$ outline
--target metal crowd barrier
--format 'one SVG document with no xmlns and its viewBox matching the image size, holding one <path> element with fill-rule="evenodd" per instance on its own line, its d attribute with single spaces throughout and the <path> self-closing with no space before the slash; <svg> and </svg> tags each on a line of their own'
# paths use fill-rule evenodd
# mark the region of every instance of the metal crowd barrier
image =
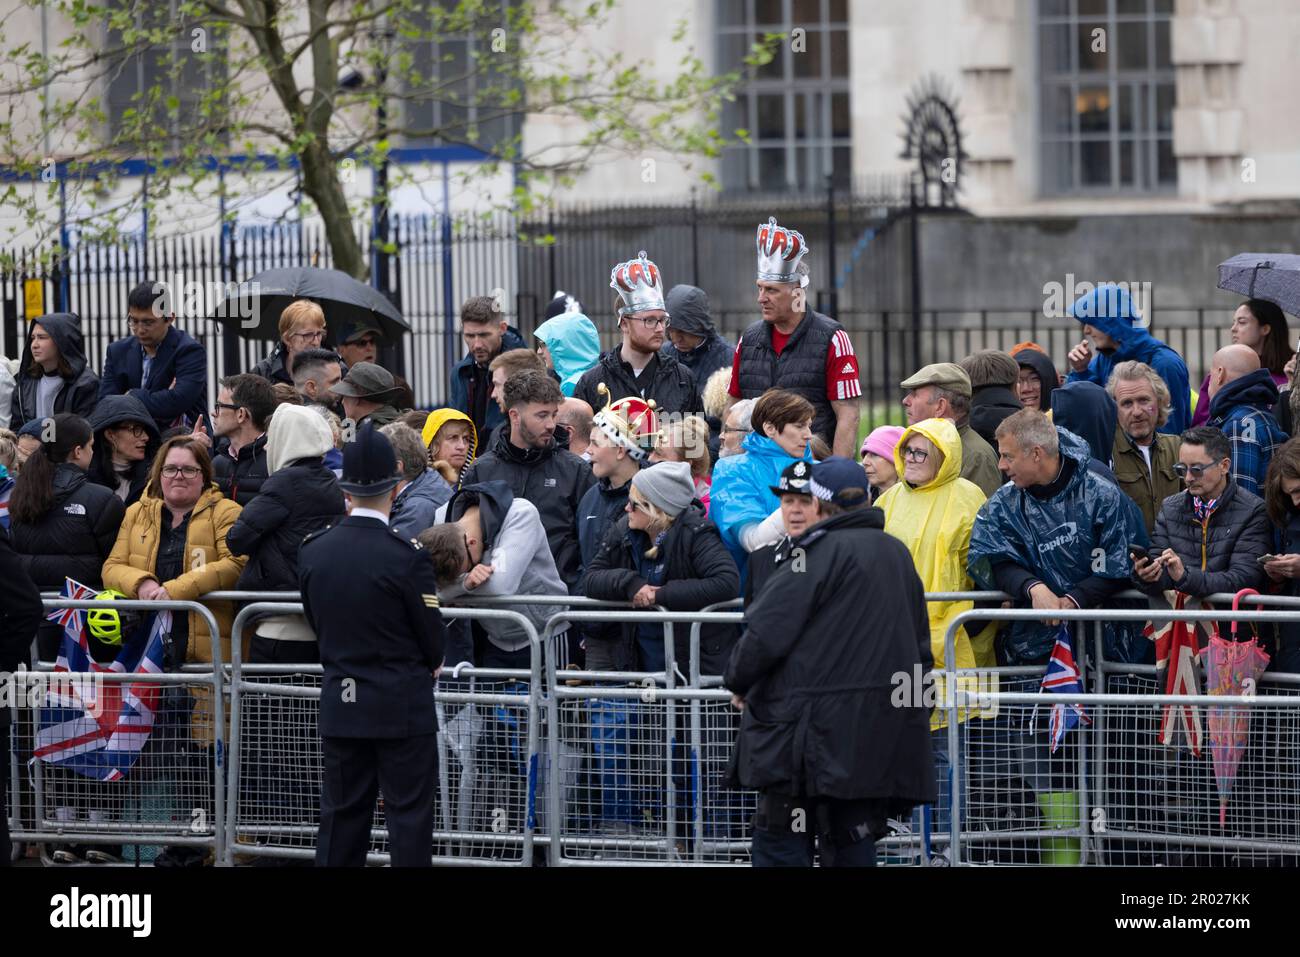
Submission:
<svg viewBox="0 0 1300 957">
<path fill-rule="evenodd" d="M 226 728 L 219 629 L 211 611 L 200 602 L 123 600 L 112 602 L 45 597 L 45 610 L 112 608 L 196 614 L 209 631 L 214 662 L 189 667 L 180 672 L 140 674 L 107 671 L 75 676 L 43 668 L 14 674 L 14 700 L 10 701 L 13 745 L 8 773 L 10 828 L 12 841 L 50 845 L 99 845 L 108 848 L 132 846 L 135 853 L 114 855 L 140 862 L 150 861 L 166 846 L 209 847 L 218 859 L 225 842 L 224 780 Z M 92 702 L 95 709 L 117 709 L 128 695 L 148 699 L 156 692 L 148 738 L 142 746 L 130 736 L 118 739 L 128 751 L 139 748 L 130 769 L 117 780 L 99 780 L 31 757 L 41 730 L 43 709 L 54 703 L 53 694 Z M 68 745 L 85 744 L 92 728 L 84 721 L 69 731 Z"/>
<path fill-rule="evenodd" d="M 690 613 L 640 609 L 575 597 L 518 596 L 441 609 L 446 619 L 505 618 L 519 623 L 530 640 L 530 669 L 511 671 L 447 665 L 438 683 L 440 787 L 434 842 L 437 863 L 476 866 L 528 866 L 542 846 L 555 866 L 747 864 L 754 793 L 726 786 L 725 773 L 740 719 L 719 677 L 700 673 L 702 626 L 743 623 L 738 600 Z M 1103 621 L 1297 621 L 1296 611 L 1182 611 L 1153 608 L 1051 612 L 993 607 L 968 610 L 956 618 L 946 637 L 949 662 L 956 628 L 970 620 L 1065 620 L 1093 626 L 1093 641 L 1077 643 L 1080 669 L 1092 676 L 1092 692 L 1064 697 L 1039 694 L 1043 667 L 983 669 L 988 680 L 976 694 L 945 681 L 952 798 L 904 823 L 878 844 L 882 864 L 1028 864 L 1207 864 L 1300 861 L 1300 697 L 1274 693 L 1300 685 L 1300 676 L 1266 674 L 1257 697 L 1168 697 L 1155 694 L 1155 667 L 1105 661 L 1100 628 Z M 11 780 L 14 839 L 29 842 L 138 845 L 147 859 L 152 846 L 192 844 L 213 848 L 218 862 L 227 865 L 264 857 L 305 860 L 314 857 L 320 790 L 319 665 L 254 665 L 241 660 L 242 637 L 253 615 L 301 612 L 296 594 L 223 592 L 205 600 L 258 600 L 241 609 L 232 632 L 233 661 L 150 677 L 150 683 L 202 691 L 214 703 L 202 745 L 161 734 L 123 781 L 104 783 L 38 764 L 29 775 L 19 756 L 34 731 L 37 710 L 17 708 Z M 1208 736 L 1199 759 L 1154 740 L 1163 706 L 1172 704 L 1248 709 L 1247 742 L 1225 812 L 1233 830 L 1219 827 Z M 583 620 L 663 625 L 666 667 L 662 672 L 597 672 L 556 669 L 555 637 Z M 1066 700 L 1083 704 L 1092 722 L 1069 731 L 1057 755 L 1040 753 L 1043 730 L 1027 731 L 1030 717 Z M 196 610 L 215 636 L 215 618 L 196 602 L 73 602 L 52 597 L 49 606 Z M 557 605 L 541 634 L 510 604 Z M 371 863 L 388 861 L 382 809 L 372 829 Z M 690 624 L 690 662 L 677 662 L 673 624 Z M 928 600 L 999 601 L 1000 592 L 928 594 Z M 1258 595 L 1253 604 L 1300 608 L 1300 600 Z M 231 698 L 229 732 L 224 718 L 223 675 Z M 135 676 L 105 675 L 108 684 L 131 684 Z M 988 716 L 964 716 L 972 706 Z"/>
</svg>

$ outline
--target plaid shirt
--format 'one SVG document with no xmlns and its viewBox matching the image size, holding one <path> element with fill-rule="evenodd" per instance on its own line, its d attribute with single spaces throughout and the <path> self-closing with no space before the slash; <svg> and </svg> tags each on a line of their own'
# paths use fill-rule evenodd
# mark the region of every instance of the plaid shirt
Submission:
<svg viewBox="0 0 1300 957">
<path fill-rule="evenodd" d="M 1232 408 L 1226 416 L 1211 420 L 1208 424 L 1218 428 L 1228 437 L 1232 451 L 1232 479 L 1243 489 L 1262 497 L 1267 469 L 1274 451 L 1289 439 L 1270 412 L 1253 406 L 1243 404 Z"/>
</svg>

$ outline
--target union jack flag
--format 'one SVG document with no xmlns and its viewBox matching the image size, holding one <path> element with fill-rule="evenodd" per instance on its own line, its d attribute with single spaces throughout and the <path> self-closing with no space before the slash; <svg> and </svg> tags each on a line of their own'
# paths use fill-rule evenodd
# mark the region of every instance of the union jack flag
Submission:
<svg viewBox="0 0 1300 957">
<path fill-rule="evenodd" d="M 158 683 L 95 681 L 96 673 L 155 675 L 163 672 L 164 638 L 171 631 L 171 612 L 161 611 L 148 615 L 132 635 L 124 637 L 122 652 L 110 665 L 99 664 L 91 657 L 83 614 L 63 615 L 64 610 L 49 619 L 62 621 L 65 628 L 54 673 L 79 676 L 53 679 L 41 708 L 33 756 L 37 759 L 104 782 L 121 780 L 133 766 L 150 737 L 162 692 Z M 63 597 L 79 599 L 92 590 L 68 578 Z"/>
<path fill-rule="evenodd" d="M 67 632 L 71 626 L 73 632 L 81 631 L 84 609 L 66 608 L 60 608 L 47 615 L 47 619 L 61 625 Z M 72 579 L 65 579 L 65 585 L 63 591 L 63 597 L 73 600 L 93 600 L 96 594 L 94 590 Z"/>
<path fill-rule="evenodd" d="M 1040 688 L 1041 692 L 1058 694 L 1075 692 L 1083 694 L 1081 676 L 1072 653 L 1067 626 L 1061 625 Z M 1065 733 L 1078 725 L 1081 720 L 1085 724 L 1091 724 L 1082 706 L 1076 703 L 1052 705 L 1049 720 L 1049 735 L 1051 742 L 1051 752 L 1055 753 L 1064 737 Z M 1033 713 L 1037 715 L 1037 705 Z"/>
</svg>

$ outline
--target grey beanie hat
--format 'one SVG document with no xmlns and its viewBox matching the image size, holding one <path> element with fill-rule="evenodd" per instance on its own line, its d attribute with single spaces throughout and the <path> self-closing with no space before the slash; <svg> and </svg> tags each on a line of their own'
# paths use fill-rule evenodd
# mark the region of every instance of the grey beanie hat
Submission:
<svg viewBox="0 0 1300 957">
<path fill-rule="evenodd" d="M 632 479 L 632 486 L 649 502 L 675 518 L 690 505 L 696 494 L 690 464 L 683 462 L 661 462 L 637 472 Z"/>
</svg>

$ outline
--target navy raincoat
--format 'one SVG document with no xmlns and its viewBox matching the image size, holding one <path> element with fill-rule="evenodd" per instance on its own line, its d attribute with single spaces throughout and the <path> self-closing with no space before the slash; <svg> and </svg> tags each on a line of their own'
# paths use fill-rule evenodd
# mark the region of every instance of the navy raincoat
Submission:
<svg viewBox="0 0 1300 957">
<path fill-rule="evenodd" d="M 1087 444 L 1075 434 L 1058 427 L 1061 454 L 1074 460 L 1078 467 L 1063 491 L 1044 501 L 1008 482 L 996 491 L 975 519 L 968 556 L 968 569 L 977 589 L 998 589 L 992 566 L 1009 561 L 1031 572 L 1059 595 L 1068 593 L 1080 582 L 1093 576 L 1128 581 L 1132 569 L 1127 547 L 1144 528 L 1134 528 L 1124 494 L 1119 487 L 1088 467 L 1091 456 Z M 1006 632 L 1003 648 L 1006 660 L 1014 665 L 1046 661 L 1058 630 L 1039 622 L 1017 621 Z M 1139 642 L 1148 644 L 1136 625 L 1108 623 L 1103 628 L 1107 660 L 1138 661 L 1144 654 Z"/>
</svg>

